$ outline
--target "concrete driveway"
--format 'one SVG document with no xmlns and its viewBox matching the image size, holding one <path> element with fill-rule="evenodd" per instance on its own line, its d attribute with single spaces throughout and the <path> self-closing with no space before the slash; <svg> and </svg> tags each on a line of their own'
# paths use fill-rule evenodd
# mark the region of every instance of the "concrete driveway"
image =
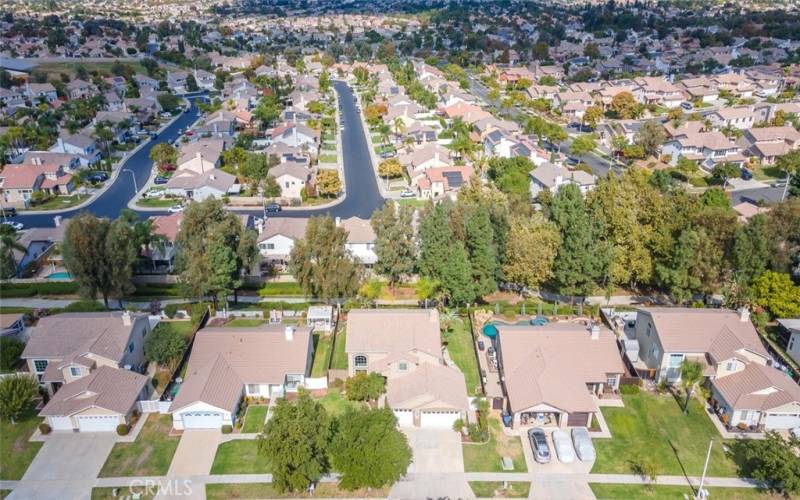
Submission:
<svg viewBox="0 0 800 500">
<path fill-rule="evenodd" d="M 462 447 L 459 435 L 450 429 L 433 429 L 405 428 L 401 430 L 406 434 L 413 453 L 413 460 L 404 479 L 394 485 L 388 497 L 408 499 L 475 498 L 466 481 L 458 474 L 463 472 L 463 458 Z"/>
<path fill-rule="evenodd" d="M 535 461 L 531 448 L 530 441 L 527 437 L 527 428 L 521 435 L 521 438 L 525 457 L 529 473 L 540 474 L 588 474 L 593 465 L 593 462 L 582 462 L 576 457 L 574 462 L 569 464 L 563 463 L 559 460 L 552 441 L 552 429 L 545 429 L 547 436 L 547 440 L 551 453 L 551 461 L 546 464 L 541 464 Z"/>
<path fill-rule="evenodd" d="M 209 474 L 214 460 L 221 436 L 221 432 L 217 429 L 189 429 L 183 431 L 179 444 L 172 461 L 168 472 L 168 476 L 180 476 L 203 475 Z"/>
<path fill-rule="evenodd" d="M 18 486 L 8 498 L 22 500 L 35 499 L 39 500 L 86 499 L 91 498 L 91 489 L 116 440 L 116 433 L 54 433 L 46 441 L 28 469 Z"/>
</svg>

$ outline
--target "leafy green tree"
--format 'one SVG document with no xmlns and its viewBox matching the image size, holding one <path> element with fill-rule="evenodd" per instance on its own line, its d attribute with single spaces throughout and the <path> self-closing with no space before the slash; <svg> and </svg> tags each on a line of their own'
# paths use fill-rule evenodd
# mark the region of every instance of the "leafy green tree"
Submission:
<svg viewBox="0 0 800 500">
<path fill-rule="evenodd" d="M 167 165 L 175 165 L 177 161 L 177 149 L 169 143 L 158 143 L 150 150 L 149 157 L 152 161 L 154 161 L 159 169 L 163 169 Z"/>
<path fill-rule="evenodd" d="M 610 108 L 617 118 L 622 119 L 630 119 L 638 117 L 641 113 L 641 105 L 636 100 L 632 93 L 627 91 L 623 91 L 616 94 L 612 99 L 610 106 Z"/>
<path fill-rule="evenodd" d="M 477 298 L 476 290 L 472 278 L 472 274 L 467 253 L 461 241 L 454 241 L 449 245 L 448 258 L 442 266 L 439 279 L 441 284 L 441 287 L 447 298 L 454 304 L 463 304 L 470 303 Z"/>
<path fill-rule="evenodd" d="M 593 292 L 597 281 L 605 275 L 607 266 L 606 258 L 607 250 L 600 240 L 601 234 L 596 224 L 588 215 L 586 205 L 578 187 L 572 183 L 561 187 L 553 199 L 551 207 L 551 219 L 555 224 L 560 234 L 561 243 L 554 264 L 553 279 L 560 293 L 571 295 L 586 296 Z"/>
<path fill-rule="evenodd" d="M 395 416 L 389 408 L 370 410 L 350 410 L 339 418 L 337 431 L 331 445 L 331 464 L 341 475 L 339 484 L 343 489 L 350 490 L 361 488 L 380 488 L 393 484 L 403 476 L 411 462 L 412 454 L 405 435 L 397 429 Z"/>
<path fill-rule="evenodd" d="M 296 401 L 279 399 L 270 419 L 266 424 L 263 432 L 258 437 L 259 453 L 264 456 L 269 463 L 273 477 L 273 484 L 279 492 L 293 492 L 304 491 L 329 471 L 328 449 L 332 438 L 332 429 L 331 420 L 323 406 L 312 399 L 308 393 L 302 392 Z"/>
<path fill-rule="evenodd" d="M 498 286 L 495 281 L 497 262 L 495 251 L 491 223 L 488 212 L 481 210 L 470 210 L 465 223 L 465 248 L 467 252 L 470 267 L 472 271 L 473 291 L 479 297 L 494 292 Z"/>
<path fill-rule="evenodd" d="M 663 127 L 658 120 L 653 119 L 644 123 L 637 132 L 634 139 L 635 144 L 644 150 L 645 155 L 650 156 L 655 156 L 659 149 L 666 139 L 666 134 Z"/>
<path fill-rule="evenodd" d="M 330 90 L 331 86 L 331 82 L 330 75 L 327 70 L 323 70 L 320 74 L 318 81 L 319 83 L 320 90 L 324 95 Z"/>
<path fill-rule="evenodd" d="M 436 279 L 441 279 L 441 270 L 449 257 L 448 253 L 454 237 L 449 221 L 449 206 L 444 204 L 428 205 L 428 207 L 421 216 L 419 230 L 420 249 L 419 268 L 422 275 Z"/>
<path fill-rule="evenodd" d="M 383 208 L 375 211 L 370 221 L 376 235 L 375 250 L 378 259 L 375 265 L 375 271 L 389 279 L 389 283 L 393 286 L 397 282 L 405 275 L 410 274 L 414 269 L 416 258 L 416 245 L 412 223 L 413 209 L 407 206 L 401 206 L 389 201 Z"/>
<path fill-rule="evenodd" d="M 712 179 L 721 183 L 724 190 L 727 186 L 730 178 L 738 178 L 740 175 L 740 168 L 735 164 L 728 162 L 726 162 L 714 167 L 712 171 Z"/>
<path fill-rule="evenodd" d="M 167 327 L 156 327 L 151 333 L 146 336 L 144 347 L 145 357 L 151 362 L 164 366 L 173 366 L 180 358 L 183 354 L 187 346 L 187 339 L 181 332 L 175 329 Z"/>
<path fill-rule="evenodd" d="M 14 371 L 19 363 L 21 354 L 24 350 L 26 344 L 21 341 L 10 337 L 2 337 L 0 340 L 0 371 L 5 373 Z"/>
<path fill-rule="evenodd" d="M 766 271 L 754 281 L 752 289 L 756 304 L 764 308 L 773 318 L 792 318 L 800 316 L 800 287 L 793 284 L 792 280 L 788 274 L 771 271 Z"/>
<path fill-rule="evenodd" d="M 168 93 L 159 93 L 157 96 L 157 100 L 162 109 L 166 112 L 173 113 L 179 108 L 180 104 L 180 98 L 172 94 Z"/>
<path fill-rule="evenodd" d="M 513 219 L 507 241 L 507 258 L 504 268 L 505 277 L 510 282 L 525 285 L 528 289 L 538 290 L 541 285 L 552 276 L 552 272 L 555 259 L 560 243 L 560 234 L 553 224 L 545 219 L 540 215 L 536 215 L 530 218 L 520 217 Z"/>
<path fill-rule="evenodd" d="M 276 95 L 271 95 L 261 98 L 253 113 L 256 118 L 261 121 L 262 127 L 269 127 L 274 121 L 278 119 L 283 108 L 279 99 Z"/>
<path fill-rule="evenodd" d="M 385 393 L 385 378 L 380 374 L 375 372 L 369 373 L 360 372 L 349 378 L 345 381 L 345 391 L 348 400 L 355 401 L 376 401 L 381 395 Z"/>
<path fill-rule="evenodd" d="M 99 219 L 88 213 L 82 213 L 72 219 L 66 229 L 62 249 L 65 265 L 68 270 L 78 284 L 84 297 L 94 299 L 98 293 L 102 294 L 105 305 L 107 308 L 111 285 L 109 279 L 108 261 L 105 257 L 106 238 L 110 224 L 107 219 Z"/>
<path fill-rule="evenodd" d="M 341 191 L 342 187 L 342 183 L 337 171 L 335 170 L 321 170 L 316 175 L 316 188 L 317 192 L 320 196 L 333 197 L 337 196 Z"/>
<path fill-rule="evenodd" d="M 193 74 L 189 74 L 186 79 L 187 90 L 190 92 L 197 92 L 199 89 L 196 79 Z"/>
<path fill-rule="evenodd" d="M 700 279 L 692 272 L 694 264 L 697 258 L 699 248 L 703 237 L 697 230 L 687 229 L 680 234 L 669 257 L 665 262 L 657 264 L 656 273 L 659 283 L 678 302 L 684 302 L 690 298 L 692 294 L 700 290 L 702 286 Z"/>
<path fill-rule="evenodd" d="M 125 218 L 119 217 L 110 223 L 105 240 L 104 256 L 107 261 L 107 275 L 110 294 L 118 299 L 121 307 L 121 301 L 122 297 L 134 291 L 135 288 L 132 281 L 133 269 L 138 259 L 140 248 L 136 246 L 135 231 Z"/>
<path fill-rule="evenodd" d="M 745 225 L 739 228 L 735 236 L 733 251 L 733 257 L 734 271 L 745 283 L 749 283 L 764 272 L 769 264 L 770 254 L 769 235 L 766 215 L 758 214 L 749 219 Z"/>
<path fill-rule="evenodd" d="M 695 386 L 702 380 L 703 376 L 704 365 L 697 361 L 684 360 L 681 366 L 681 383 L 686 393 L 686 400 L 684 406 L 684 414 L 688 414 L 689 406 Z"/>
<path fill-rule="evenodd" d="M 800 172 L 800 150 L 794 150 L 777 158 L 776 165 L 779 169 L 783 170 L 786 176 L 786 182 L 782 198 L 785 199 L 791 182 L 792 177 L 797 176 Z"/>
<path fill-rule="evenodd" d="M 8 420 L 13 424 L 22 416 L 27 412 L 33 410 L 33 400 L 38 394 L 38 383 L 35 377 L 27 374 L 21 374 L 17 373 L 0 379 L 0 418 Z"/>
<path fill-rule="evenodd" d="M 782 272 L 790 272 L 793 266 L 800 261 L 800 198 L 790 198 L 772 207 L 767 214 L 769 234 L 770 252 L 770 267 L 774 270 Z"/>
<path fill-rule="evenodd" d="M 596 128 L 598 123 L 603 119 L 604 113 L 602 107 L 598 105 L 593 105 L 586 109 L 583 119 L 583 122 L 592 128 Z"/>
<path fill-rule="evenodd" d="M 715 208 L 731 208 L 730 200 L 722 189 L 714 187 L 706 190 L 701 197 L 701 201 L 706 207 Z"/>
<path fill-rule="evenodd" d="M 770 489 L 791 495 L 800 493 L 800 459 L 798 455 L 800 451 L 800 440 L 792 436 L 787 440 L 774 431 L 768 431 L 764 439 L 751 439 L 741 440 L 739 446 L 743 451 L 742 455 L 747 465 L 746 467 L 750 477 L 766 483 Z"/>
<path fill-rule="evenodd" d="M 306 295 L 319 297 L 325 300 L 350 297 L 357 292 L 361 279 L 361 269 L 345 248 L 347 233 L 343 228 L 337 227 L 333 219 L 328 216 L 310 217 L 303 238 L 296 241 L 290 256 L 289 270 L 297 280 Z"/>
<path fill-rule="evenodd" d="M 597 143 L 595 136 L 592 134 L 583 134 L 574 139 L 570 147 L 571 152 L 575 155 L 580 157 L 590 153 L 596 149 Z"/>
<path fill-rule="evenodd" d="M 17 272 L 17 267 L 13 252 L 23 252 L 27 251 L 27 247 L 17 242 L 17 232 L 9 225 L 0 225 L 0 279 L 9 279 L 15 277 Z"/>
</svg>

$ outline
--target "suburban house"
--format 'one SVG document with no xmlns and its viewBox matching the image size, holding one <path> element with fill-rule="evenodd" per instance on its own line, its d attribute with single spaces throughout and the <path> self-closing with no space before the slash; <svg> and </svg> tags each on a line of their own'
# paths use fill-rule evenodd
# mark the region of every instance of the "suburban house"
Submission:
<svg viewBox="0 0 800 500">
<path fill-rule="evenodd" d="M 778 319 L 778 322 L 783 329 L 788 333 L 788 337 L 786 345 L 786 352 L 795 362 L 800 363 L 800 318 L 796 318 L 794 319 Z"/>
<path fill-rule="evenodd" d="M 343 228 L 347 233 L 347 239 L 345 245 L 346 250 L 358 261 L 365 266 L 370 267 L 377 262 L 377 256 L 374 252 L 376 236 L 369 219 L 363 219 L 355 217 L 344 219 L 336 219 L 337 225 Z"/>
<path fill-rule="evenodd" d="M 80 165 L 86 167 L 96 164 L 101 158 L 101 153 L 94 138 L 82 133 L 63 136 L 59 136 L 55 145 L 50 148 L 51 152 L 70 154 L 79 156 Z"/>
<path fill-rule="evenodd" d="M 151 262 L 154 270 L 165 267 L 170 273 L 173 268 L 176 251 L 175 243 L 179 232 L 181 223 L 183 219 L 183 213 L 179 212 L 173 214 L 151 217 L 153 230 L 153 234 L 161 237 L 161 242 L 152 244 L 146 249 L 145 254 Z"/>
<path fill-rule="evenodd" d="M 637 87 L 634 94 L 641 103 L 648 104 L 652 104 L 661 105 L 668 108 L 677 108 L 684 99 L 684 94 L 679 88 L 662 77 L 641 77 L 633 80 Z"/>
<path fill-rule="evenodd" d="M 269 169 L 268 175 L 274 178 L 281 190 L 281 198 L 301 199 L 303 190 L 305 189 L 311 178 L 311 171 L 307 166 L 305 162 L 293 161 L 285 161 Z"/>
<path fill-rule="evenodd" d="M 662 147 L 662 153 L 671 157 L 670 163 L 675 165 L 681 157 L 697 162 L 700 166 L 708 170 L 719 164 L 726 163 L 733 163 L 740 166 L 744 163 L 745 158 L 742 154 L 738 145 L 719 132 L 704 132 L 683 135 L 667 140 Z"/>
<path fill-rule="evenodd" d="M 440 339 L 439 312 L 435 309 L 426 310 L 406 309 L 355 309 L 348 313 L 345 349 L 348 360 L 348 377 L 360 373 L 378 373 L 386 377 L 386 394 L 385 403 L 392 408 L 400 426 L 413 426 L 451 429 L 457 419 L 467 420 L 468 403 L 464 375 L 455 367 L 447 365 L 442 354 Z"/>
<path fill-rule="evenodd" d="M 97 93 L 97 89 L 93 84 L 80 79 L 75 79 L 66 84 L 66 89 L 69 100 L 83 99 L 91 97 Z"/>
<path fill-rule="evenodd" d="M 800 133 L 793 126 L 782 126 L 778 127 L 773 127 L 753 128 L 745 131 L 739 141 L 739 143 L 747 156 L 754 157 L 759 160 L 762 164 L 769 165 L 774 164 L 777 158 L 786 154 L 792 151 L 800 148 Z"/>
<path fill-rule="evenodd" d="M 287 123 L 274 128 L 271 133 L 271 138 L 274 143 L 282 143 L 291 146 L 302 148 L 306 150 L 316 152 L 317 145 L 319 142 L 319 132 L 303 124 Z"/>
<path fill-rule="evenodd" d="M 43 192 L 48 195 L 68 195 L 74 190 L 74 184 L 72 175 L 66 172 L 63 163 L 46 161 L 39 157 L 25 157 L 31 161 L 20 164 L 6 164 L 0 172 L 0 190 L 5 207 L 26 208 L 30 205 L 34 192 Z M 78 163 L 78 156 L 69 155 Z"/>
<path fill-rule="evenodd" d="M 220 166 L 221 155 L 225 148 L 225 141 L 217 138 L 204 138 L 191 143 L 183 144 L 179 149 L 176 168 L 180 170 L 192 171 L 196 173 L 201 174 Z"/>
<path fill-rule="evenodd" d="M 450 195 L 455 197 L 458 190 L 471 179 L 473 172 L 472 167 L 463 166 L 453 166 L 429 168 L 423 171 L 412 178 L 411 186 L 417 189 L 418 196 L 423 199 L 436 199 L 445 195 Z"/>
<path fill-rule="evenodd" d="M 242 398 L 246 396 L 269 398 L 281 397 L 288 393 L 294 393 L 305 384 L 305 379 L 310 372 L 313 356 L 312 328 L 307 326 L 298 327 L 279 324 L 267 324 L 254 327 L 232 328 L 205 328 L 197 332 L 188 362 L 188 367 L 179 391 L 170 407 L 174 429 L 220 428 L 224 425 L 233 425 Z"/>
<path fill-rule="evenodd" d="M 729 128 L 741 130 L 746 130 L 752 128 L 755 123 L 755 114 L 752 107 L 746 106 L 741 107 L 724 107 L 716 110 L 707 115 L 714 128 L 719 129 Z"/>
<path fill-rule="evenodd" d="M 304 237 L 308 219 L 304 218 L 270 218 L 265 222 L 257 224 L 258 235 L 257 244 L 259 251 L 263 258 L 263 263 L 270 267 L 276 268 L 280 270 L 285 268 L 288 264 L 291 251 L 297 239 Z"/>
<path fill-rule="evenodd" d="M 535 198 L 543 191 L 548 191 L 554 194 L 564 185 L 569 184 L 575 184 L 584 196 L 596 186 L 596 182 L 595 178 L 592 174 L 579 170 L 570 170 L 565 167 L 546 162 L 529 172 L 530 182 L 530 189 L 531 197 Z"/>
<path fill-rule="evenodd" d="M 507 398 L 506 409 L 513 417 L 513 426 L 553 426 L 562 428 L 574 426 L 590 427 L 593 416 L 599 411 L 596 399 L 606 393 L 613 393 L 618 389 L 620 378 L 625 371 L 617 346 L 615 335 L 608 329 L 597 324 L 565 323 L 552 323 L 542 326 L 528 326 L 497 324 L 497 345 L 498 361 Z"/>
<path fill-rule="evenodd" d="M 221 198 L 230 194 L 238 194 L 239 184 L 236 183 L 236 177 L 220 169 L 213 169 L 200 173 L 186 169 L 179 169 L 168 181 L 165 186 L 165 194 L 177 196 L 197 201 L 201 201 L 209 197 Z"/>
<path fill-rule="evenodd" d="M 119 424 L 128 422 L 138 400 L 147 397 L 150 390 L 148 378 L 135 372 L 142 370 L 146 363 L 144 355 L 144 340 L 152 328 L 147 315 L 125 312 L 72 313 L 41 318 L 36 326 L 31 328 L 29 340 L 21 357 L 27 364 L 30 373 L 35 375 L 51 397 L 40 413 L 53 430 L 114 431 Z"/>
</svg>

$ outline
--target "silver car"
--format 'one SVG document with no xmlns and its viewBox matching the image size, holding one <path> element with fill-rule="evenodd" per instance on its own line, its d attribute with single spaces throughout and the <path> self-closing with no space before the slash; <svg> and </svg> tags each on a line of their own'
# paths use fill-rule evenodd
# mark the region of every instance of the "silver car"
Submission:
<svg viewBox="0 0 800 500">
<path fill-rule="evenodd" d="M 594 461 L 596 457 L 595 450 L 590 436 L 587 429 L 584 427 L 577 427 L 572 429 L 572 439 L 574 447 L 578 457 L 581 461 L 588 462 Z"/>
<path fill-rule="evenodd" d="M 549 463 L 551 459 L 550 449 L 546 437 L 546 435 L 543 429 L 537 427 L 528 430 L 528 435 L 534 457 L 537 462 L 542 463 Z"/>
</svg>

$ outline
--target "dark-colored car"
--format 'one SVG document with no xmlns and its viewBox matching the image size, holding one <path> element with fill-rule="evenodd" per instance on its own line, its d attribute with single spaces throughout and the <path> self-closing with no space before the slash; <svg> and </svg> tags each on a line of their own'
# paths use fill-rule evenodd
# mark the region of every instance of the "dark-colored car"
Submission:
<svg viewBox="0 0 800 500">
<path fill-rule="evenodd" d="M 569 166 L 575 166 L 579 164 L 580 162 L 580 160 L 574 157 L 568 157 L 565 163 Z"/>
<path fill-rule="evenodd" d="M 266 212 L 269 213 L 277 213 L 282 211 L 282 208 L 279 204 L 275 203 L 271 203 L 266 206 Z"/>
<path fill-rule="evenodd" d="M 478 342 L 478 347 L 480 351 L 483 351 L 485 349 L 485 345 L 484 341 L 480 340 Z"/>
<path fill-rule="evenodd" d="M 94 172 L 90 173 L 87 177 L 87 180 L 94 183 L 108 181 L 109 177 L 108 173 L 104 172 L 101 172 L 97 171 L 98 172 Z"/>
<path fill-rule="evenodd" d="M 742 167 L 740 172 L 741 174 L 741 178 L 744 180 L 750 180 L 753 178 L 753 174 L 746 168 Z"/>
<path fill-rule="evenodd" d="M 159 176 L 155 178 L 154 183 L 154 184 L 158 185 L 162 185 L 167 183 L 168 181 L 168 179 L 164 177 Z"/>
<path fill-rule="evenodd" d="M 0 216 L 11 217 L 13 217 L 17 215 L 17 209 L 13 207 L 3 207 L 5 208 L 0 208 Z"/>
<path fill-rule="evenodd" d="M 549 463 L 551 459 L 551 454 L 549 446 L 547 442 L 546 435 L 543 429 L 536 427 L 538 428 L 533 428 L 528 431 L 528 436 L 533 454 L 535 459 L 538 463 Z"/>
</svg>

